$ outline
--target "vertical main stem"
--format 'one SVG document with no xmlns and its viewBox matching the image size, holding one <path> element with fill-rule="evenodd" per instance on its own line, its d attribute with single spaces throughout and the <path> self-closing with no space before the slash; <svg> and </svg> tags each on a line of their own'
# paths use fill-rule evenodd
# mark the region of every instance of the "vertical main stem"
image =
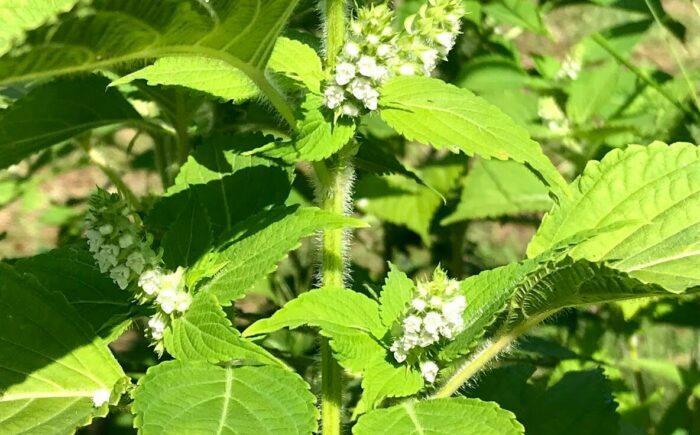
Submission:
<svg viewBox="0 0 700 435">
<path fill-rule="evenodd" d="M 334 359 L 327 339 L 321 337 L 322 386 L 321 390 L 322 431 L 323 435 L 339 435 L 341 431 L 342 413 L 342 369 Z M 322 209 L 338 214 L 346 214 L 346 203 L 350 194 L 352 173 L 352 167 L 345 162 L 339 162 L 329 167 L 322 163 L 316 165 L 316 171 L 319 182 L 318 200 Z M 344 229 L 337 230 L 326 230 L 323 234 L 321 258 L 322 264 L 321 276 L 323 286 L 343 288 L 345 284 L 346 262 L 346 240 L 347 234 Z"/>
<path fill-rule="evenodd" d="M 322 435 L 340 435 L 342 414 L 342 369 L 334 359 L 327 339 L 321 338 L 322 385 L 321 390 Z M 350 168 L 345 161 L 332 163 L 327 162 L 316 165 L 319 187 L 319 200 L 321 208 L 340 214 L 346 214 L 346 202 L 350 193 Z M 322 282 L 323 286 L 343 287 L 345 270 L 345 242 L 346 232 L 342 230 L 328 230 L 323 233 L 322 252 Z M 322 4 L 325 25 L 326 45 L 326 68 L 331 71 L 335 66 L 335 59 L 344 42 L 345 28 L 346 0 L 325 0 Z"/>
</svg>

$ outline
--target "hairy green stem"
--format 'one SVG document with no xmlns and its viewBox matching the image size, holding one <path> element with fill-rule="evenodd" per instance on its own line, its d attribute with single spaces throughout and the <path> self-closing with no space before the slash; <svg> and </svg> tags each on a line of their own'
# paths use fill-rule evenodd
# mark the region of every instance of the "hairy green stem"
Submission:
<svg viewBox="0 0 700 435">
<path fill-rule="evenodd" d="M 430 397 L 433 399 L 450 397 L 462 387 L 469 379 L 480 371 L 491 361 L 510 346 L 513 342 L 531 328 L 539 323 L 552 313 L 547 313 L 533 318 L 525 322 L 499 334 L 492 340 L 479 350 L 465 363 Z"/>
<path fill-rule="evenodd" d="M 189 154 L 189 143 L 188 128 L 190 120 L 186 105 L 184 95 L 180 92 L 176 92 L 176 111 L 174 123 L 174 127 L 176 132 L 177 160 L 178 167 L 185 163 Z"/>
<path fill-rule="evenodd" d="M 322 417 L 322 430 L 324 435 L 337 435 L 341 433 L 342 411 L 342 369 L 334 359 L 327 339 L 322 338 L 321 345 L 322 377 L 321 405 Z M 339 161 L 328 164 L 324 162 L 315 164 L 316 174 L 318 180 L 317 193 L 319 205 L 323 209 L 338 214 L 346 214 L 346 204 L 350 194 L 352 175 L 352 168 L 343 157 L 337 156 Z M 347 234 L 344 229 L 337 230 L 326 230 L 323 234 L 321 250 L 321 274 L 323 286 L 337 287 L 342 288 L 345 284 L 346 262 L 346 240 Z"/>
<path fill-rule="evenodd" d="M 341 434 L 342 416 L 342 369 L 333 357 L 328 340 L 321 338 L 321 360 L 322 368 L 321 405 L 322 431 L 323 435 L 337 435 Z M 347 199 L 350 195 L 351 171 L 346 159 L 339 157 L 340 161 L 319 163 L 315 165 L 318 182 L 318 200 L 322 209 L 345 215 Z M 345 271 L 345 242 L 346 232 L 342 230 L 328 230 L 323 233 L 322 250 L 322 284 L 326 286 L 343 287 Z M 326 69 L 334 69 L 336 56 L 344 42 L 346 0 L 326 0 L 321 3 L 325 26 Z"/>
</svg>

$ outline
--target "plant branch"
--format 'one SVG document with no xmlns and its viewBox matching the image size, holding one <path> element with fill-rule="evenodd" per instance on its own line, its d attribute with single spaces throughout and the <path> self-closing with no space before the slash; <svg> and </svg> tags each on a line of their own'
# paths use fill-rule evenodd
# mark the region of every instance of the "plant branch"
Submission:
<svg viewBox="0 0 700 435">
<path fill-rule="evenodd" d="M 490 341 L 482 348 L 478 351 L 451 376 L 431 397 L 431 399 L 450 397 L 456 392 L 473 376 L 481 370 L 491 361 L 495 358 L 517 339 L 531 328 L 539 323 L 552 313 L 547 312 L 517 326 L 512 329 L 499 334 L 496 338 Z"/>
</svg>

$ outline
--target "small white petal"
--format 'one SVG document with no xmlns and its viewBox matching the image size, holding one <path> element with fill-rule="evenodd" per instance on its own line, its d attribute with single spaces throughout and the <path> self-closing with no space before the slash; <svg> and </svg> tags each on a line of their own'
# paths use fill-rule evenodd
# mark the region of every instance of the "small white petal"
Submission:
<svg viewBox="0 0 700 435">
<path fill-rule="evenodd" d="M 437 376 L 439 368 L 435 362 L 431 361 L 425 361 L 420 364 L 420 369 L 424 379 L 430 383 L 434 382 Z"/>
<path fill-rule="evenodd" d="M 336 68 L 335 80 L 337 84 L 343 86 L 347 84 L 355 77 L 356 71 L 355 66 L 347 62 L 339 64 Z"/>
<path fill-rule="evenodd" d="M 104 235 L 108 235 L 112 233 L 113 229 L 112 225 L 108 224 L 106 224 L 99 227 L 99 232 Z"/>
<path fill-rule="evenodd" d="M 111 395 L 110 391 L 105 389 L 95 391 L 92 397 L 93 406 L 97 408 L 102 406 L 109 401 Z"/>
<path fill-rule="evenodd" d="M 132 235 L 128 234 L 125 234 L 119 238 L 119 246 L 122 248 L 127 248 L 131 246 L 132 245 L 134 240 Z"/>
<path fill-rule="evenodd" d="M 404 319 L 403 324 L 404 331 L 407 333 L 418 333 L 420 330 L 422 322 L 420 318 L 414 315 L 410 315 Z"/>
<path fill-rule="evenodd" d="M 349 58 L 354 59 L 358 56 L 360 52 L 360 48 L 359 45 L 353 42 L 347 42 L 344 47 L 343 51 Z"/>
</svg>

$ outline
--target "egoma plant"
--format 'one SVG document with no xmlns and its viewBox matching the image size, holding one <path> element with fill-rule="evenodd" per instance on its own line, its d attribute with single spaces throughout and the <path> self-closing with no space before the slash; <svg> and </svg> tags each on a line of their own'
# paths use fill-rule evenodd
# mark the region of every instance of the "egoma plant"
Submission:
<svg viewBox="0 0 700 435">
<path fill-rule="evenodd" d="M 527 412 L 519 413 L 512 405 L 524 386 L 506 375 L 493 387 L 498 403 L 465 393 L 467 387 L 523 335 L 565 308 L 650 297 L 678 298 L 700 288 L 700 148 L 690 143 L 653 142 L 665 135 L 630 113 L 664 103 L 691 123 L 698 120 L 679 87 L 660 86 L 652 76 L 635 68 L 608 35 L 595 35 L 599 47 L 613 56 L 614 69 L 581 71 L 584 56 L 573 52 L 562 65 L 551 58 L 538 57 L 534 73 L 511 70 L 506 80 L 486 89 L 487 79 L 474 79 L 475 89 L 506 98 L 515 73 L 540 94 L 538 115 L 549 136 L 542 143 L 561 138 L 569 183 L 518 119 L 522 111 L 507 101 L 502 106 L 511 115 L 436 71 L 462 39 L 487 33 L 492 49 L 502 38 L 482 14 L 538 31 L 535 3 L 504 0 L 483 4 L 459 0 L 356 4 L 344 0 L 92 0 L 0 1 L 0 86 L 4 87 L 0 114 L 0 168 L 29 161 L 33 168 L 76 150 L 107 175 L 109 188 L 96 188 L 77 221 L 77 237 L 73 244 L 32 257 L 0 263 L 0 433 L 71 433 L 96 417 L 133 415 L 133 427 L 143 434 L 523 434 L 580 433 L 567 431 L 572 426 L 595 433 L 618 433 L 611 397 L 600 416 L 595 411 L 575 419 L 530 424 L 540 405 L 545 414 L 555 405 L 578 401 L 571 395 L 533 396 Z M 453 188 L 439 174 L 454 173 L 454 164 L 432 168 L 432 181 L 402 164 L 403 149 L 427 144 L 448 162 L 458 161 L 456 178 L 467 166 L 461 156 L 476 156 L 460 198 L 445 224 L 501 215 L 547 211 L 528 247 L 526 258 L 461 279 L 461 255 L 452 258 L 452 264 L 431 264 L 432 273 L 411 276 L 407 261 L 390 264 L 380 289 L 353 266 L 350 245 L 353 229 L 375 232 L 376 222 L 351 209 L 357 206 L 369 216 L 382 188 L 412 201 L 384 200 L 383 220 L 407 225 L 425 241 L 432 215 Z M 112 148 L 132 153 L 140 134 L 153 140 L 135 167 L 154 168 L 166 190 L 159 197 L 135 194 L 114 166 Z M 616 91 L 605 79 L 627 64 L 630 82 L 649 86 L 650 107 L 632 98 L 619 109 L 603 112 L 607 130 L 591 133 L 596 102 Z M 280 262 L 292 251 L 292 261 L 317 265 L 316 276 L 289 280 L 275 286 L 284 290 L 268 296 L 273 301 L 248 313 L 233 304 L 269 281 Z M 108 346 L 134 324 L 154 351 L 144 374 L 123 354 L 118 361 Z M 128 145 L 111 141 L 117 128 L 127 127 L 140 132 Z M 356 168 L 381 175 L 359 185 L 353 197 Z M 295 31 L 308 14 L 322 23 L 308 32 Z M 315 235 L 316 249 L 296 251 L 302 239 Z M 622 145 L 630 136 L 648 139 L 648 145 Z"/>
</svg>

